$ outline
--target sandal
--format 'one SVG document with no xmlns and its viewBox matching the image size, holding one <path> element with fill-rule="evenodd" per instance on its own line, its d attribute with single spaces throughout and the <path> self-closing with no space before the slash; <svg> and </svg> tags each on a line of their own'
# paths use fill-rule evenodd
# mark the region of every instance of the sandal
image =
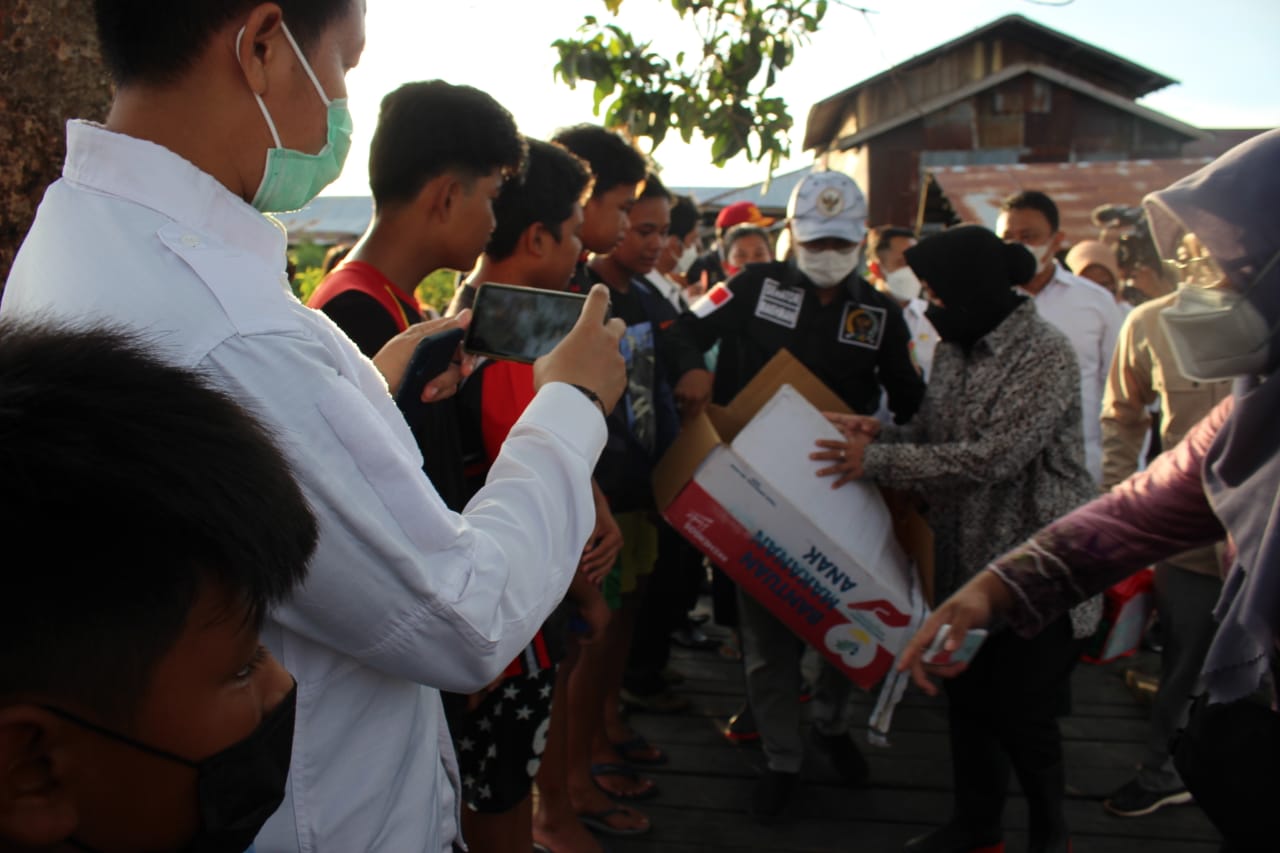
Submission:
<svg viewBox="0 0 1280 853">
<path fill-rule="evenodd" d="M 657 796 L 659 792 L 657 784 L 653 780 L 642 777 L 636 769 L 626 764 L 616 763 L 593 763 L 590 768 L 591 776 L 597 788 L 610 797 L 622 800 L 641 801 L 651 799 Z M 637 789 L 630 791 L 613 790 L 601 783 L 600 777 L 617 776 L 639 784 Z"/>
<path fill-rule="evenodd" d="M 665 765 L 668 761 L 668 757 L 661 749 L 653 745 L 642 735 L 638 734 L 627 740 L 613 743 L 612 746 L 622 759 L 631 764 L 652 766 Z"/>
<path fill-rule="evenodd" d="M 577 818 L 589 829 L 601 833 L 614 836 L 635 836 L 647 833 L 651 828 L 646 817 L 644 826 L 621 827 L 609 822 L 609 818 L 619 815 L 641 815 L 633 810 L 623 806 L 617 806 L 594 812 L 582 812 L 577 814 Z"/>
</svg>

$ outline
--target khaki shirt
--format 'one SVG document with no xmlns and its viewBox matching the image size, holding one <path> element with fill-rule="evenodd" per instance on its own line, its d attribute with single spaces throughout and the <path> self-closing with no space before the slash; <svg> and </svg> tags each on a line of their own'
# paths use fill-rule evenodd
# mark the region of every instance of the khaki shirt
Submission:
<svg viewBox="0 0 1280 853">
<path fill-rule="evenodd" d="M 1106 384 L 1101 413 L 1103 461 L 1103 487 L 1108 489 L 1126 479 L 1136 471 L 1151 421 L 1148 406 L 1159 399 L 1162 415 L 1160 435 L 1162 450 L 1170 450 L 1219 402 L 1231 393 L 1231 380 L 1204 382 L 1190 379 L 1181 374 L 1159 321 L 1159 313 L 1174 301 L 1175 293 L 1139 305 L 1129 315 L 1122 326 Z M 1166 561 L 1179 567 L 1207 574 L 1219 575 L 1219 560 L 1213 547 L 1188 552 Z"/>
</svg>

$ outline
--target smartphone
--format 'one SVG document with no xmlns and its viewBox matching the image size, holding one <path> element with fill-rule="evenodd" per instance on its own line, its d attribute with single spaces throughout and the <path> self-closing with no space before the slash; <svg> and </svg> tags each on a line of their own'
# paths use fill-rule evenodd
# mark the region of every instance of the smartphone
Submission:
<svg viewBox="0 0 1280 853">
<path fill-rule="evenodd" d="M 988 635 L 987 629 L 969 629 L 959 647 L 949 652 L 944 650 L 943 646 L 950 632 L 951 626 L 945 623 L 938 631 L 933 641 L 923 655 L 921 659 L 924 663 L 940 665 L 966 663 L 972 660 Z"/>
<path fill-rule="evenodd" d="M 478 289 L 472 307 L 472 318 L 463 346 L 468 352 L 496 359 L 530 363 L 549 352 L 567 335 L 577 321 L 586 297 L 580 294 L 484 282 Z"/>
<path fill-rule="evenodd" d="M 424 337 L 417 344 L 411 357 L 403 379 L 394 399 L 410 426 L 415 426 L 429 403 L 424 403 L 421 398 L 423 390 L 427 383 L 445 371 L 452 361 L 464 334 L 461 328 L 449 328 Z"/>
</svg>

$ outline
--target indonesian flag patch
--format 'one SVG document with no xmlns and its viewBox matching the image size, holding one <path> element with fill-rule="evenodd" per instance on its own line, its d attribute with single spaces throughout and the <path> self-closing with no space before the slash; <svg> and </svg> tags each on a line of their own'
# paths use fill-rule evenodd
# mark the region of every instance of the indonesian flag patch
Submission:
<svg viewBox="0 0 1280 853">
<path fill-rule="evenodd" d="M 700 318 L 704 318 L 719 309 L 733 298 L 733 293 L 724 283 L 720 282 L 690 306 L 691 313 Z"/>
</svg>

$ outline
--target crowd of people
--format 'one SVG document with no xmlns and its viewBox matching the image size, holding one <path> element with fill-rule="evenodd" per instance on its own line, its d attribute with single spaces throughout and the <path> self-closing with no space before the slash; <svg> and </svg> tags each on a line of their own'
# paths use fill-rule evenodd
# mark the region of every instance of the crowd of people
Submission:
<svg viewBox="0 0 1280 853">
<path fill-rule="evenodd" d="M 1280 720 L 1267 706 L 1280 630 L 1276 379 L 1280 358 L 1280 236 L 1267 214 L 1280 192 L 1280 131 L 1262 135 L 1145 202 L 1160 262 L 1124 269 L 1107 241 L 1068 243 L 1052 198 L 1034 190 L 1007 198 L 995 231 L 967 224 L 922 237 L 899 222 L 868 229 L 866 198 L 850 176 L 816 169 L 798 182 L 781 222 L 747 201 L 722 208 L 704 253 L 697 201 L 670 193 L 654 165 L 618 132 L 585 123 L 531 140 L 486 92 L 438 81 L 407 83 L 384 97 L 369 159 L 374 218 L 303 306 L 288 287 L 284 230 L 266 214 L 303 207 L 341 172 L 351 139 L 344 78 L 364 49 L 363 4 L 346 0 L 192 0 L 158 17 L 140 3 L 94 0 L 102 56 L 117 88 L 106 124 L 70 122 L 63 178 L 49 188 L 0 301 L 0 521 L 14 546 L 42 557 L 6 570 L 0 623 L 0 850 L 276 851 L 601 851 L 599 836 L 644 835 L 658 783 L 642 771 L 669 756 L 630 725 L 625 709 L 684 710 L 670 643 L 707 644 L 690 615 L 705 585 L 742 661 L 746 703 L 723 730 L 730 741 L 760 740 L 767 765 L 743 809 L 762 822 L 782 817 L 797 797 L 806 742 L 800 699 L 809 698 L 807 744 L 851 787 L 875 783 L 851 733 L 850 680 L 827 662 L 804 684 L 801 640 L 659 518 L 651 475 L 684 423 L 739 393 L 778 352 L 789 351 L 855 414 L 828 413 L 844 437 L 816 441 L 810 454 L 835 487 L 863 479 L 913 495 L 933 529 L 935 609 L 898 660 L 928 693 L 945 676 L 955 798 L 951 820 L 906 845 L 916 853 L 1003 850 L 1002 814 L 1011 773 L 1027 797 L 1029 851 L 1069 851 L 1060 716 L 1081 641 L 1098 627 L 1103 589 L 1154 564 L 1164 668 L 1141 767 L 1105 804 L 1115 815 L 1138 816 L 1195 798 L 1235 850 L 1268 849 L 1274 841 Z M 479 295 L 490 282 L 583 296 L 575 327 L 534 364 L 474 356 L 459 344 L 419 392 L 405 377 L 418 344 L 470 326 Z M 975 627 L 992 631 L 970 664 L 926 664 L 921 655 L 945 623 L 951 650 Z M 441 317 L 419 304 L 414 287 L 439 268 L 469 271 Z M 53 518 L 77 528 L 51 549 L 34 544 Z"/>
</svg>

